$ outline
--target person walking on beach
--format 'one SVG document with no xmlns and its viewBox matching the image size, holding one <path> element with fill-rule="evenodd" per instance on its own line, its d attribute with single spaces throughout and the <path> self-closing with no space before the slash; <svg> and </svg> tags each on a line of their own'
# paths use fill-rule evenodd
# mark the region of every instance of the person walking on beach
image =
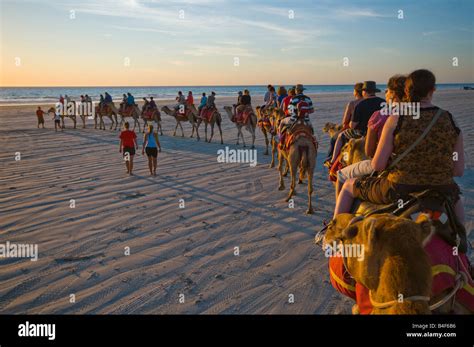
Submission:
<svg viewBox="0 0 474 347">
<path fill-rule="evenodd" d="M 161 152 L 161 146 L 159 141 L 157 132 L 153 132 L 153 125 L 149 124 L 148 127 L 148 132 L 144 135 L 142 151 L 142 155 L 146 154 L 148 158 L 148 166 L 150 171 L 150 175 L 156 176 L 157 163 L 157 159 L 158 151 Z"/>
<path fill-rule="evenodd" d="M 133 130 L 129 130 L 129 122 L 125 122 L 124 129 L 119 136 L 120 140 L 120 148 L 118 152 L 123 153 L 128 174 L 132 176 L 133 166 L 133 160 L 135 153 L 135 149 L 139 150 L 138 149 L 138 145 L 136 140 L 137 136 Z"/>
<path fill-rule="evenodd" d="M 42 107 L 38 107 L 37 111 L 36 112 L 37 117 L 38 121 L 38 128 L 40 128 L 40 124 L 41 124 L 43 129 L 44 129 L 44 111 L 40 108 Z"/>
<path fill-rule="evenodd" d="M 60 122 L 61 124 L 61 119 L 60 114 L 55 111 L 51 110 L 51 111 L 53 114 L 53 118 L 55 126 L 55 132 L 57 132 L 58 126 L 63 132 L 63 127 L 62 129 Z"/>
</svg>

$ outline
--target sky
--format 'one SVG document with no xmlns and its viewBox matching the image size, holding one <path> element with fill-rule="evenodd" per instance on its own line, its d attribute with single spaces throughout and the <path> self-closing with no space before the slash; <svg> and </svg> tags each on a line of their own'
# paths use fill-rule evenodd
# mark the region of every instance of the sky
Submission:
<svg viewBox="0 0 474 347">
<path fill-rule="evenodd" d="M 373 80 L 384 84 L 393 74 L 406 73 L 418 68 L 431 68 L 440 83 L 474 83 L 474 0 L 408 0 L 376 1 L 354 0 L 338 1 L 184 0 L 0 0 L 0 86 L 140 86 L 296 84 L 350 84 L 360 80 Z"/>
</svg>

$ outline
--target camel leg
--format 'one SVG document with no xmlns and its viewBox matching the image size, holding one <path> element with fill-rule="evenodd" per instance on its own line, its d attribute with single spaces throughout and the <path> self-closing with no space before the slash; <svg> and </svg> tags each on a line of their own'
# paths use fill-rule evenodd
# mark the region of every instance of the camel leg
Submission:
<svg viewBox="0 0 474 347">
<path fill-rule="evenodd" d="M 243 147 L 246 147 L 245 141 L 242 129 L 240 132 L 243 144 Z"/>
<path fill-rule="evenodd" d="M 95 124 L 94 129 L 97 129 L 97 115 L 96 114 L 94 118 L 94 122 Z"/>
<path fill-rule="evenodd" d="M 117 130 L 118 124 L 118 117 L 115 113 L 113 116 L 114 116 L 115 126 L 114 130 Z"/>
<path fill-rule="evenodd" d="M 139 118 L 134 118 L 134 127 L 135 129 L 135 125 L 138 124 L 138 130 L 139 128 L 138 132 L 141 132 Z"/>
<path fill-rule="evenodd" d="M 284 174 L 285 178 L 288 174 L 289 170 L 289 163 L 286 159 L 287 158 L 283 158 L 285 159 L 285 166 L 286 165 Z"/>
<path fill-rule="evenodd" d="M 207 132 L 208 124 L 209 123 L 205 122 L 205 142 L 208 142 Z"/>
<path fill-rule="evenodd" d="M 271 142 L 271 162 L 269 167 L 272 168 L 275 166 L 275 159 L 276 145 L 274 137 L 272 135 Z M 268 155 L 268 149 L 266 154 Z M 278 152 L 277 155 L 278 157 Z"/>
<path fill-rule="evenodd" d="M 73 119 L 74 125 L 74 129 L 76 129 L 77 125 L 77 120 L 75 116 L 71 119 Z"/>
<path fill-rule="evenodd" d="M 191 122 L 192 126 L 192 133 L 190 137 L 192 138 L 194 135 L 195 130 L 196 126 L 194 122 Z M 184 137 L 184 134 L 183 135 Z"/>
<path fill-rule="evenodd" d="M 268 155 L 269 154 L 268 147 L 269 143 L 268 136 L 266 131 L 263 132 L 264 135 L 266 147 L 266 149 L 264 153 L 264 155 Z M 272 157 L 272 162 L 270 168 L 273 168 L 274 166 L 274 162 Z"/>
<path fill-rule="evenodd" d="M 197 141 L 200 141 L 199 131 L 199 127 L 201 123 L 201 120 L 199 120 L 196 125 L 196 131 Z"/>
<path fill-rule="evenodd" d="M 283 177 L 283 169 L 282 165 L 283 161 L 283 156 L 281 152 L 279 151 L 277 155 L 278 155 L 278 162 L 279 180 L 279 185 L 278 189 L 280 190 L 284 190 L 285 188 Z"/>
<path fill-rule="evenodd" d="M 83 123 L 83 129 L 87 128 L 86 127 L 86 125 L 85 118 L 86 120 L 85 116 L 81 116 Z"/>
<path fill-rule="evenodd" d="M 173 136 L 176 136 L 176 132 L 179 124 L 179 121 L 177 121 L 176 126 L 174 131 Z"/>
<path fill-rule="evenodd" d="M 212 141 L 212 140 L 214 133 L 214 129 L 215 123 L 212 123 L 211 126 L 211 133 L 209 141 L 210 144 Z"/>
<path fill-rule="evenodd" d="M 61 117 L 61 123 L 62 123 L 61 127 L 64 129 L 65 128 L 65 124 L 64 117 Z"/>
<path fill-rule="evenodd" d="M 285 201 L 287 202 L 291 199 L 293 195 L 295 195 L 296 177 L 296 173 L 297 167 L 293 167 L 296 165 L 290 165 L 290 172 L 291 178 L 290 191 Z M 289 156 L 288 159 L 290 160 Z"/>
<path fill-rule="evenodd" d="M 312 207 L 312 202 L 313 184 L 312 185 L 313 177 L 313 169 L 309 167 L 306 169 L 308 177 L 308 210 L 307 208 L 306 214 L 313 214 L 314 211 Z"/>
<path fill-rule="evenodd" d="M 240 137 L 241 129 L 242 128 L 237 126 L 238 132 L 237 136 L 237 140 L 236 145 L 239 145 Z"/>
<path fill-rule="evenodd" d="M 161 121 L 157 121 L 157 132 L 158 130 L 160 131 L 160 135 L 163 135 L 161 123 Z"/>
<path fill-rule="evenodd" d="M 255 149 L 255 143 L 254 145 L 255 141 L 255 137 L 256 139 L 255 132 L 255 127 L 251 133 L 252 135 L 252 144 L 251 149 Z"/>
<path fill-rule="evenodd" d="M 179 124 L 182 134 L 182 137 L 184 137 L 184 132 L 183 128 L 181 124 L 181 121 Z M 193 130 L 194 132 L 194 127 Z"/>
<path fill-rule="evenodd" d="M 221 124 L 219 123 L 217 123 L 218 128 L 220 133 L 221 143 L 222 144 L 223 144 L 223 140 L 222 133 Z"/>
</svg>

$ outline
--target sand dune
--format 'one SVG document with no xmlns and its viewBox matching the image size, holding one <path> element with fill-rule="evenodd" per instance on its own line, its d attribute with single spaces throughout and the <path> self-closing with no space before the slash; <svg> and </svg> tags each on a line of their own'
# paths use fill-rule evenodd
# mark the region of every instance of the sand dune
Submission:
<svg viewBox="0 0 474 347">
<path fill-rule="evenodd" d="M 134 177 L 127 177 L 118 147 L 117 131 L 93 129 L 90 119 L 87 129 L 71 129 L 73 123 L 66 119 L 66 131 L 55 133 L 51 119 L 47 118 L 47 129 L 37 129 L 33 106 L 0 107 L 1 170 L 0 193 L 0 242 L 37 243 L 39 248 L 39 259 L 35 262 L 25 259 L 0 259 L 0 313 L 118 314 L 147 313 L 242 313 L 322 314 L 350 313 L 351 302 L 337 293 L 328 282 L 327 260 L 321 250 L 313 245 L 314 233 L 324 220 L 330 219 L 334 204 L 333 189 L 322 167 L 322 161 L 328 147 L 328 139 L 320 130 L 326 121 L 339 121 L 350 94 L 324 94 L 312 96 L 317 110 L 311 117 L 320 142 L 313 200 L 316 213 L 312 216 L 306 216 L 306 185 L 298 186 L 293 210 L 284 201 L 286 192 L 277 191 L 278 177 L 276 169 L 268 169 L 270 158 L 264 155 L 264 136 L 257 130 L 258 165 L 217 163 L 217 150 L 222 148 L 216 135 L 212 144 L 190 138 L 191 126 L 184 125 L 186 137 L 171 137 L 175 120 L 163 114 L 164 136 L 159 137 L 164 151 L 158 156 L 158 177 L 150 177 L 143 155 L 136 156 Z M 472 221 L 474 214 L 474 177 L 472 168 L 474 153 L 472 111 L 474 107 L 474 94 L 470 91 L 439 91 L 434 102 L 452 112 L 463 131 L 469 166 L 464 177 L 458 180 L 465 197 L 467 221 Z M 223 113 L 224 146 L 235 148 L 237 131 Z M 230 105 L 233 100 L 217 98 L 218 106 Z M 21 161 L 14 161 L 15 152 L 21 152 Z M 76 303 L 70 303 L 70 294 L 76 295 Z M 71 198 L 75 200 L 76 208 L 69 208 Z M 185 208 L 179 208 L 179 199 L 184 199 Z M 124 255 L 125 246 L 130 248 L 130 255 Z M 294 296 L 294 303 L 288 303 L 290 293 Z M 184 294 L 184 303 L 179 302 L 180 294 Z M 245 132 L 246 141 L 250 141 L 249 133 Z M 240 255 L 234 255 L 236 246 Z"/>
</svg>

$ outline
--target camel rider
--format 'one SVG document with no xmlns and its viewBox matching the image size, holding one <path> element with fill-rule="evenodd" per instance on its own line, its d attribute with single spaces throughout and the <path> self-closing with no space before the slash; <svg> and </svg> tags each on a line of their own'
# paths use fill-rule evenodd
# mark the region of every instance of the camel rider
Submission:
<svg viewBox="0 0 474 347">
<path fill-rule="evenodd" d="M 86 100 L 85 99 L 84 95 L 81 95 L 80 98 L 81 103 L 85 103 Z"/>
<path fill-rule="evenodd" d="M 104 100 L 106 104 L 112 103 L 113 101 L 112 96 L 107 92 L 105 92 L 105 96 Z"/>
<path fill-rule="evenodd" d="M 243 104 L 241 102 L 241 99 L 243 95 L 242 91 L 239 91 L 238 94 L 237 103 L 233 105 L 234 117 L 236 114 L 236 109 L 239 105 Z"/>
<path fill-rule="evenodd" d="M 309 114 L 314 112 L 312 101 L 309 97 L 303 94 L 303 92 L 305 89 L 302 84 L 297 84 L 295 88 L 296 95 L 292 97 L 289 103 L 288 108 L 290 117 L 287 117 L 281 121 L 281 125 L 286 127 L 295 123 L 298 118 L 302 117 L 305 124 L 311 127 L 312 132 L 314 132 L 312 125 L 309 118 Z"/>
<path fill-rule="evenodd" d="M 264 96 L 264 105 L 260 106 L 264 109 L 270 100 L 271 96 L 271 90 L 272 86 L 270 83 L 267 87 L 267 91 Z"/>
<path fill-rule="evenodd" d="M 281 104 L 281 108 L 285 115 L 286 116 L 290 116 L 288 108 L 289 105 L 291 100 L 295 95 L 295 87 L 291 87 L 288 91 L 288 96 L 287 96 L 282 100 Z"/>
<path fill-rule="evenodd" d="M 157 106 L 155 102 L 153 97 L 150 97 L 150 100 L 149 105 L 148 105 L 150 110 L 154 110 L 157 109 Z"/>
<path fill-rule="evenodd" d="M 149 102 L 146 97 L 141 98 L 144 100 L 144 103 L 142 107 L 142 113 L 147 112 L 149 108 Z"/>
<path fill-rule="evenodd" d="M 215 96 L 217 94 L 213 91 L 212 91 L 210 96 L 207 99 L 206 105 L 205 106 L 202 110 L 200 114 L 201 117 L 203 113 L 211 109 L 216 107 L 215 104 Z"/>
<path fill-rule="evenodd" d="M 202 108 L 206 106 L 208 98 L 207 99 L 206 93 L 203 92 L 202 95 L 200 102 L 200 104 L 198 108 L 199 113 L 201 112 Z"/>
<path fill-rule="evenodd" d="M 135 104 L 135 100 L 132 94 L 131 93 L 127 93 L 127 98 L 126 105 L 129 106 L 134 106 Z"/>
<path fill-rule="evenodd" d="M 235 115 L 236 117 L 244 112 L 246 108 L 250 107 L 251 109 L 251 97 L 249 91 L 246 89 L 243 94 L 239 99 L 240 103 L 241 104 L 237 105 Z"/>
<path fill-rule="evenodd" d="M 101 93 L 100 95 L 99 104 L 99 108 L 103 108 L 102 107 L 104 104 L 104 97 Z"/>
<path fill-rule="evenodd" d="M 176 98 L 177 103 L 174 108 L 177 112 L 180 108 L 183 110 L 185 110 L 186 103 L 186 99 L 183 94 L 182 91 L 178 91 L 178 95 Z"/>
<path fill-rule="evenodd" d="M 216 93 L 213 91 L 212 91 L 210 96 L 208 98 L 206 106 L 208 108 L 213 108 L 217 107 L 215 105 L 215 97 Z"/>
<path fill-rule="evenodd" d="M 194 98 L 191 90 L 190 92 L 189 90 L 188 95 L 186 99 L 186 103 L 189 107 L 190 106 L 194 105 Z"/>
<path fill-rule="evenodd" d="M 59 101 L 61 104 L 64 104 L 64 98 L 61 94 L 60 96 Z"/>
</svg>

